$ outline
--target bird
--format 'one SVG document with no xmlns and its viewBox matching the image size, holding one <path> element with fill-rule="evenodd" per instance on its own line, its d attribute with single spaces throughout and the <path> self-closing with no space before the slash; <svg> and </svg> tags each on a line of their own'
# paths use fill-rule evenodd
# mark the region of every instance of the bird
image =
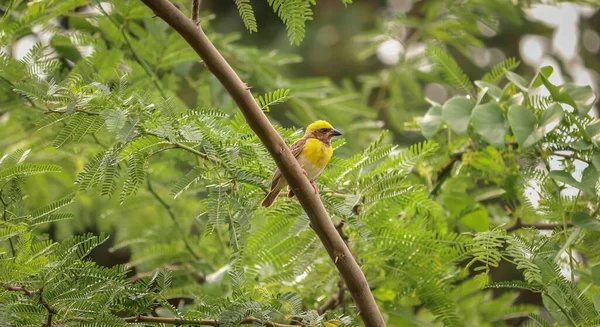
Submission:
<svg viewBox="0 0 600 327">
<path fill-rule="evenodd" d="M 314 182 L 322 173 L 328 164 L 332 156 L 333 151 L 331 144 L 333 137 L 343 135 L 340 131 L 336 129 L 329 123 L 323 120 L 318 120 L 307 126 L 305 135 L 290 146 L 290 150 L 296 158 L 310 182 L 316 194 L 320 193 Z M 288 186 L 288 198 L 292 198 L 294 194 L 278 167 L 273 175 L 269 191 L 260 206 L 267 208 L 271 207 L 284 187 Z"/>
</svg>

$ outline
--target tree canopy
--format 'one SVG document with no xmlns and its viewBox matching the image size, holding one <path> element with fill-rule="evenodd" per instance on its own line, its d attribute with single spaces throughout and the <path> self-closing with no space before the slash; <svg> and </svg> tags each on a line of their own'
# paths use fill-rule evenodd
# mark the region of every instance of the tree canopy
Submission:
<svg viewBox="0 0 600 327">
<path fill-rule="evenodd" d="M 600 19 L 596 2 L 538 4 L 534 1 L 474 0 L 439 0 L 363 2 L 347 0 L 187 1 L 12 0 L 0 6 L 0 323 L 9 326 L 270 326 L 379 326 L 373 317 L 380 315 L 388 326 L 600 326 L 600 124 L 596 104 Z M 278 163 L 288 177 L 296 168 L 273 151 L 278 133 L 288 145 L 302 136 L 305 124 L 324 118 L 345 134 L 333 143 L 334 157 L 317 182 L 320 195 L 297 193 L 300 201 L 281 196 L 270 209 L 259 207 Z M 555 44 L 551 54 L 548 44 L 568 28 L 536 21 L 533 11 L 573 13 L 574 53 Z M 520 49 L 530 39 L 546 45 L 537 61 Z M 173 3 L 185 21 L 152 6 L 157 3 Z M 222 64 L 206 54 L 212 45 L 221 53 Z M 267 115 L 275 129 L 271 131 L 257 120 Z M 369 301 L 372 297 L 377 308 L 360 311 Z M 224 62 L 234 75 L 221 75 Z M 246 85 L 234 85 L 236 73 Z M 340 254 L 338 240 L 348 255 Z M 594 77 L 582 84 L 582 75 Z"/>
</svg>

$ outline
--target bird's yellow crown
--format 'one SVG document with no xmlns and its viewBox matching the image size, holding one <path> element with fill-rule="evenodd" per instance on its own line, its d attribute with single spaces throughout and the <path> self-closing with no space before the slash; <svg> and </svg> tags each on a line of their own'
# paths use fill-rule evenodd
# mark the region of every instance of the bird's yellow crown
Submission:
<svg viewBox="0 0 600 327">
<path fill-rule="evenodd" d="M 311 133 L 317 130 L 325 128 L 332 129 L 333 127 L 331 124 L 326 121 L 322 120 L 318 120 L 308 125 L 306 132 L 310 134 Z"/>
</svg>

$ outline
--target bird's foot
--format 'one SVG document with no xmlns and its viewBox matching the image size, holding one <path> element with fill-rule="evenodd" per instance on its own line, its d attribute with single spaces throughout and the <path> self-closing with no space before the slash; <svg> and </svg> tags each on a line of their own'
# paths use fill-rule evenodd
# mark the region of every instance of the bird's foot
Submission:
<svg viewBox="0 0 600 327">
<path fill-rule="evenodd" d="M 291 187 L 289 185 L 287 188 L 288 191 L 287 196 L 290 200 L 290 202 L 293 202 L 292 199 L 293 198 L 295 194 Z"/>
<path fill-rule="evenodd" d="M 315 192 L 315 194 L 319 194 L 319 190 L 315 183 L 313 182 L 315 181 L 311 181 L 311 185 L 313 188 Z"/>
</svg>

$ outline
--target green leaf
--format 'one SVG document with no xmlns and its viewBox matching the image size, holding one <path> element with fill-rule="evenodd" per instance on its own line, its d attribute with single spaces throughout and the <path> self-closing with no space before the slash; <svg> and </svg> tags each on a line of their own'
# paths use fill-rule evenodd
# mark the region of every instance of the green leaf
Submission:
<svg viewBox="0 0 600 327">
<path fill-rule="evenodd" d="M 527 84 L 528 84 L 527 80 L 515 73 L 509 71 L 505 71 L 505 72 L 507 79 L 521 90 L 527 92 L 528 90 Z"/>
<path fill-rule="evenodd" d="M 83 58 L 80 53 L 68 37 L 58 34 L 51 38 L 50 44 L 56 51 L 60 55 L 75 63 L 76 63 Z"/>
<path fill-rule="evenodd" d="M 598 264 L 591 268 L 592 279 L 594 283 L 595 284 L 599 286 L 600 286 L 600 264 Z"/>
<path fill-rule="evenodd" d="M 114 110 L 110 110 L 102 113 L 101 115 L 106 121 L 106 126 L 108 131 L 114 133 L 121 130 L 124 126 L 127 120 L 127 110 L 115 109 Z"/>
<path fill-rule="evenodd" d="M 424 117 L 418 118 L 417 121 L 418 125 L 422 128 L 422 134 L 428 139 L 432 137 L 439 129 L 442 123 L 442 107 L 439 105 L 434 105 L 428 110 Z"/>
<path fill-rule="evenodd" d="M 519 105 L 512 105 L 509 109 L 507 117 L 508 117 L 509 124 L 520 146 L 524 148 L 524 145 L 528 137 L 531 135 L 535 128 L 536 122 L 536 118 L 533 112 L 527 108 L 523 106 Z"/>
<path fill-rule="evenodd" d="M 543 75 L 547 77 L 548 77 L 552 74 L 554 70 L 552 66 L 545 66 L 541 68 L 540 69 L 536 75 L 530 86 L 532 88 L 536 88 L 542 85 L 543 83 L 543 79 L 539 76 Z"/>
<path fill-rule="evenodd" d="M 573 100 L 576 105 L 575 107 L 577 111 L 580 116 L 585 116 L 589 111 L 592 107 L 596 100 L 596 96 L 593 91 L 590 85 L 584 86 L 578 86 L 571 83 L 563 85 L 562 90 Z"/>
<path fill-rule="evenodd" d="M 442 118 L 454 132 L 464 135 L 467 131 L 472 111 L 475 105 L 474 101 L 465 97 L 458 96 L 449 100 L 444 104 L 442 112 Z"/>
<path fill-rule="evenodd" d="M 497 148 L 504 148 L 506 144 L 504 144 L 506 133 L 504 116 L 502 110 L 497 103 L 491 102 L 486 104 L 477 106 L 473 110 L 471 117 L 474 132 L 478 134 L 487 142 Z"/>
<path fill-rule="evenodd" d="M 584 212 L 576 212 L 571 216 L 571 220 L 573 224 L 573 225 L 586 229 L 588 229 L 596 231 L 600 231 L 600 221 L 596 219 L 595 219 L 588 214 Z"/>
<path fill-rule="evenodd" d="M 560 104 L 556 103 L 545 110 L 543 113 L 538 126 L 534 131 L 527 139 L 524 143 L 522 147 L 528 147 L 535 144 L 547 134 L 549 133 L 557 127 L 564 117 L 565 113 Z"/>
<path fill-rule="evenodd" d="M 483 207 L 479 209 L 469 213 L 460 218 L 460 222 L 463 223 L 477 232 L 483 232 L 489 230 L 489 218 L 487 212 Z"/>
<path fill-rule="evenodd" d="M 27 176 L 37 174 L 41 174 L 51 172 L 59 172 L 62 170 L 59 166 L 51 164 L 38 164 L 27 163 L 19 165 L 0 170 L 0 180 L 8 179 L 14 176 Z"/>
<path fill-rule="evenodd" d="M 517 68 L 521 63 L 514 58 L 515 57 L 511 57 L 498 64 L 493 67 L 490 72 L 486 73 L 482 78 L 483 82 L 494 84 L 496 84 L 501 81 L 501 80 L 505 75 L 505 71 L 511 71 Z"/>
<path fill-rule="evenodd" d="M 249 3 L 250 0 L 235 0 L 235 2 L 241 17 L 246 28 L 250 33 L 257 32 L 257 25 L 256 20 L 252 6 Z"/>
<path fill-rule="evenodd" d="M 549 91 L 551 95 L 554 100 L 559 102 L 564 103 L 571 105 L 575 109 L 577 109 L 577 105 L 570 96 L 565 90 L 564 88 L 559 88 L 551 83 L 542 73 L 538 76 L 542 79 L 543 83 Z"/>
<path fill-rule="evenodd" d="M 440 67 L 447 82 L 454 87 L 459 88 L 466 92 L 467 94 L 471 94 L 473 87 L 468 77 L 452 57 L 448 53 L 438 46 L 432 44 L 426 49 L 426 53 L 430 60 L 439 67 Z"/>
<path fill-rule="evenodd" d="M 592 158 L 592 163 L 595 168 L 600 171 L 600 153 L 596 153 Z"/>
<path fill-rule="evenodd" d="M 495 85 L 484 81 L 477 80 L 476 82 L 475 80 L 475 85 L 482 91 L 480 92 L 485 92 L 496 101 L 497 101 L 501 98 L 502 94 L 502 89 Z"/>
<path fill-rule="evenodd" d="M 596 311 L 600 311 L 600 295 L 598 294 L 594 294 L 593 297 L 594 309 L 595 307 Z"/>
<path fill-rule="evenodd" d="M 583 191 L 590 195 L 593 195 L 597 192 L 595 187 L 600 178 L 600 173 L 593 165 L 589 165 L 589 166 L 585 168 L 582 174 L 582 178 L 580 184 Z"/>
<path fill-rule="evenodd" d="M 550 177 L 559 182 L 575 187 L 579 189 L 581 186 L 579 182 L 569 173 L 565 171 L 561 170 L 553 170 L 547 175 Z"/>
</svg>

